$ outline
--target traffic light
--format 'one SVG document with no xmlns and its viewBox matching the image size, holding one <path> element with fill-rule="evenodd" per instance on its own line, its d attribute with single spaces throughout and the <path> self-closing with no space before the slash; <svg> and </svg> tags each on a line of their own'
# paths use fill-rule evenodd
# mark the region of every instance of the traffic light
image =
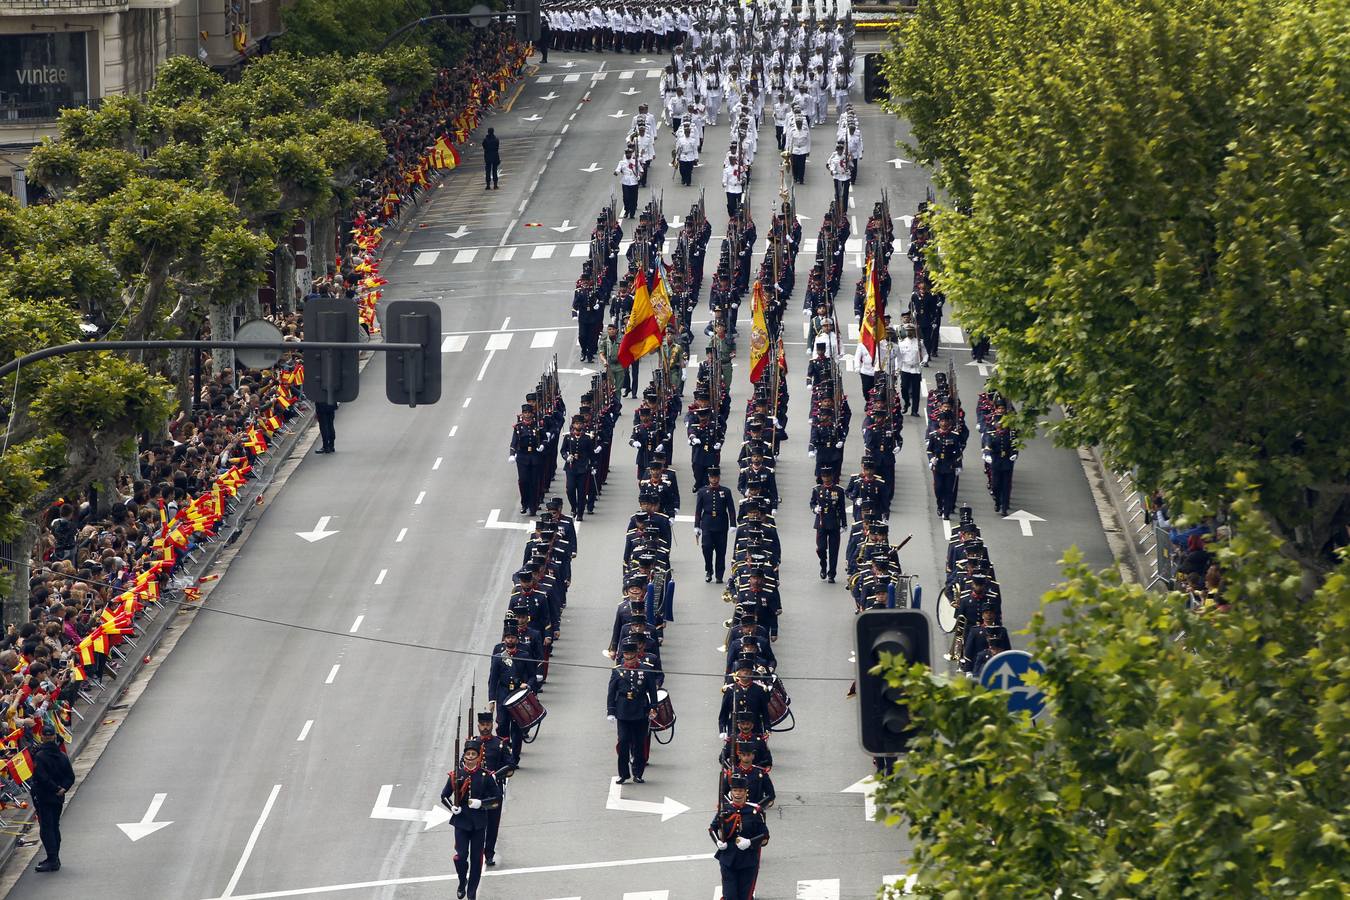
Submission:
<svg viewBox="0 0 1350 900">
<path fill-rule="evenodd" d="M 862 613 L 855 620 L 857 674 L 861 743 L 865 751 L 875 756 L 890 756 L 904 752 L 912 733 L 908 708 L 902 691 L 889 685 L 884 674 L 872 674 L 870 670 L 880 662 L 882 652 L 905 660 L 931 666 L 930 629 L 926 615 L 918 610 L 904 609 L 872 609 Z"/>
<path fill-rule="evenodd" d="M 882 53 L 869 53 L 864 56 L 864 69 L 863 88 L 864 100 L 869 103 L 881 102 L 889 98 L 889 89 L 886 78 L 882 70 L 884 59 Z"/>
<path fill-rule="evenodd" d="M 540 0 L 514 0 L 516 38 L 521 41 L 536 42 L 540 39 Z"/>
<path fill-rule="evenodd" d="M 303 335 L 306 341 L 351 343 L 352 350 L 303 350 L 303 360 L 305 372 L 304 395 L 312 401 L 330 403 L 355 401 L 359 391 L 359 335 L 358 308 L 355 300 L 342 298 L 315 298 L 307 301 L 303 309 Z"/>
<path fill-rule="evenodd" d="M 386 395 L 391 402 L 411 406 L 436 403 L 441 395 L 441 309 L 435 301 L 402 300 L 389 302 L 381 319 L 384 326 L 386 340 L 391 343 L 414 343 L 422 346 L 421 354 L 410 351 L 391 352 L 386 362 Z"/>
</svg>

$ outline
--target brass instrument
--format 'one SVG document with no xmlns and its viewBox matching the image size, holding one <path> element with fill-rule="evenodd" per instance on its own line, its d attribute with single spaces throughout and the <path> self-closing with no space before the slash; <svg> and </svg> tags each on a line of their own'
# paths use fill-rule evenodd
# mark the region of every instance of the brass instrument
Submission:
<svg viewBox="0 0 1350 900">
<path fill-rule="evenodd" d="M 944 658 L 950 661 L 959 662 L 963 655 L 967 626 L 967 617 L 958 614 L 953 632 L 953 639 L 949 651 Z"/>
</svg>

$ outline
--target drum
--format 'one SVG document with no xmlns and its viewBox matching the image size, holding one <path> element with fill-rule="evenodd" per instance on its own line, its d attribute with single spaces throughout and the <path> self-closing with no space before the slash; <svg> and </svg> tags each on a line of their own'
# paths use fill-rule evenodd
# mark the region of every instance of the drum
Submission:
<svg viewBox="0 0 1350 900">
<path fill-rule="evenodd" d="M 938 624 L 944 633 L 951 634 L 956 627 L 957 609 L 950 601 L 945 590 L 939 597 L 936 605 Z"/>
<path fill-rule="evenodd" d="M 504 704 L 508 714 L 517 726 L 524 732 L 539 723 L 548 713 L 531 688 L 522 688 L 509 696 Z"/>
<path fill-rule="evenodd" d="M 657 689 L 657 707 L 652 713 L 650 719 L 650 727 L 653 732 L 666 731 L 674 726 L 676 718 L 669 692 L 664 689 Z"/>
<path fill-rule="evenodd" d="M 785 689 L 782 679 L 775 674 L 767 703 L 768 722 L 771 729 L 786 719 L 790 714 L 790 699 Z"/>
</svg>

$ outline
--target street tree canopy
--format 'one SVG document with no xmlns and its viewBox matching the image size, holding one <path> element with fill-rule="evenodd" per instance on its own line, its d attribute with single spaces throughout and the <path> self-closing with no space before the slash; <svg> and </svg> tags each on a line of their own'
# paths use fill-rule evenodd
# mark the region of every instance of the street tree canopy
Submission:
<svg viewBox="0 0 1350 900">
<path fill-rule="evenodd" d="M 907 819 L 919 897 L 1204 898 L 1340 898 L 1350 873 L 1350 562 L 1343 560 L 1311 596 L 1302 596 L 1300 568 L 1284 554 L 1241 479 L 1234 487 L 1234 539 L 1217 551 L 1224 574 L 1224 606 L 1191 612 L 1180 594 L 1161 594 L 1090 572 L 1072 551 L 1065 560 L 1066 583 L 1043 598 L 1056 615 L 1036 614 L 1028 649 L 1047 669 L 1038 683 L 1049 697 L 1045 721 L 1009 715 L 1004 692 L 988 691 L 969 678 L 937 678 L 924 667 L 887 666 L 888 679 L 906 692 L 919 735 L 876 796 L 891 825 Z"/>
<path fill-rule="evenodd" d="M 1105 0 L 1043 0 L 970 4 L 960 0 L 926 0 L 898 35 L 886 66 L 899 111 L 911 121 L 919 158 L 933 165 L 952 202 L 934 217 L 937 280 L 969 333 L 991 337 L 998 354 L 997 387 L 1025 404 L 1019 425 L 1028 433 L 1053 403 L 1071 413 L 1047 426 L 1065 446 L 1099 445 L 1115 468 L 1136 470 L 1138 483 L 1214 509 L 1224 507 L 1233 473 L 1242 469 L 1259 485 L 1270 523 L 1310 575 L 1325 573 L 1350 521 L 1350 278 L 1350 88 L 1350 1 L 1311 4 L 1290 0 Z"/>
</svg>

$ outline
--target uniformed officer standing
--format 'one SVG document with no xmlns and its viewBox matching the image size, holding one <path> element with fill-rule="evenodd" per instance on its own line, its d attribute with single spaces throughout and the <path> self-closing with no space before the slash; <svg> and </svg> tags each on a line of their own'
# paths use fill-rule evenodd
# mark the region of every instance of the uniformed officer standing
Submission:
<svg viewBox="0 0 1350 900">
<path fill-rule="evenodd" d="M 510 761 L 513 767 L 518 766 L 524 733 L 509 714 L 506 704 L 508 699 L 519 690 L 526 688 L 533 689 L 537 683 L 537 660 L 520 654 L 518 646 L 519 637 L 517 619 L 509 615 L 504 622 L 502 642 L 494 648 L 490 667 L 488 683 L 488 695 L 496 709 L 497 733 L 510 741 Z"/>
<path fill-rule="evenodd" d="M 693 130 L 690 122 L 685 122 L 677 133 L 675 140 L 675 152 L 678 163 L 682 186 L 691 186 L 693 169 L 699 160 L 699 150 L 700 138 Z"/>
<path fill-rule="evenodd" d="M 635 150 L 631 147 L 625 150 L 625 156 L 616 166 L 614 173 L 620 177 L 623 207 L 624 207 L 623 218 L 633 219 L 636 215 L 638 202 L 638 193 L 639 185 L 642 179 L 641 165 L 635 156 Z"/>
<path fill-rule="evenodd" d="M 618 784 L 626 783 L 630 777 L 642 784 L 647 758 L 650 713 L 657 707 L 657 678 L 654 672 L 642 666 L 638 656 L 638 643 L 630 639 L 621 643 L 622 662 L 612 670 L 607 695 L 607 719 L 617 724 L 618 739 L 617 744 Z"/>
<path fill-rule="evenodd" d="M 697 420 L 688 427 L 688 438 L 691 448 L 691 466 L 694 477 L 693 489 L 696 493 L 708 483 L 708 470 L 720 466 L 720 454 L 723 440 L 720 427 L 714 420 L 712 408 L 702 405 L 695 414 Z"/>
<path fill-rule="evenodd" d="M 844 140 L 837 141 L 836 149 L 827 162 L 827 168 L 834 180 L 835 201 L 839 210 L 847 210 L 849 190 L 852 177 L 852 166 Z"/>
<path fill-rule="evenodd" d="M 697 492 L 695 516 L 695 532 L 701 546 L 705 563 L 705 582 L 723 583 L 726 551 L 729 529 L 737 525 L 736 507 L 730 489 L 720 484 L 720 467 L 713 465 L 706 469 L 708 483 Z"/>
<path fill-rule="evenodd" d="M 593 438 L 584 431 L 584 421 L 579 414 L 572 418 L 570 432 L 563 439 L 560 445 L 560 452 L 563 458 L 566 483 L 566 492 L 571 514 L 579 520 L 583 519 L 588 507 L 593 507 L 594 500 L 591 495 L 594 488 L 594 462 L 598 449 Z"/>
<path fill-rule="evenodd" d="M 56 730 L 49 724 L 44 724 L 40 733 L 40 740 L 33 756 L 33 776 L 27 783 L 39 821 L 39 834 L 46 856 L 36 867 L 37 872 L 55 872 L 61 869 L 60 853 L 61 843 L 60 820 L 66 794 L 74 784 L 75 780 L 72 766 L 66 754 L 58 744 Z"/>
<path fill-rule="evenodd" d="M 1009 512 L 1014 466 L 1018 457 L 1015 437 L 1010 429 L 1000 422 L 996 429 L 987 435 L 983 456 L 985 462 L 989 465 L 991 478 L 991 488 L 996 509 L 1002 515 L 1007 516 Z"/>
<path fill-rule="evenodd" d="M 522 404 L 519 420 L 513 430 L 510 448 L 509 461 L 516 463 L 520 498 L 520 512 L 532 515 L 537 512 L 540 500 L 541 476 L 541 453 L 547 436 L 535 423 L 535 414 L 532 404 Z"/>
<path fill-rule="evenodd" d="M 717 849 L 715 856 L 720 864 L 723 900 L 752 900 L 759 870 L 761 849 L 769 839 L 769 833 L 764 822 L 761 809 L 747 799 L 749 787 L 748 780 L 743 773 L 734 773 L 728 777 L 730 799 L 722 802 L 709 827 L 709 832 Z"/>
<path fill-rule="evenodd" d="M 785 142 L 790 155 L 792 176 L 795 184 L 804 184 L 806 162 L 811 150 L 811 138 L 810 129 L 801 115 L 797 115 L 788 126 L 785 131 Z"/>
<path fill-rule="evenodd" d="M 813 489 L 809 506 L 815 514 L 816 550 L 820 565 L 820 577 L 834 583 L 836 578 L 841 532 L 847 521 L 846 500 L 843 490 L 837 486 L 834 469 L 823 469 L 820 474 L 821 484 Z"/>
<path fill-rule="evenodd" d="M 588 259 L 583 265 L 582 275 L 577 281 L 574 293 L 573 314 L 578 320 L 578 342 L 583 362 L 594 362 L 598 347 L 598 343 L 606 305 L 605 297 L 593 272 L 591 263 Z"/>
<path fill-rule="evenodd" d="M 454 863 L 459 879 L 456 897 L 476 900 L 478 887 L 482 872 L 484 851 L 491 810 L 500 806 L 501 788 L 497 781 L 482 764 L 480 742 L 475 738 L 469 738 L 465 743 L 460 764 L 451 772 L 441 795 L 441 801 L 452 813 L 451 823 L 455 832 L 455 850 Z"/>
<path fill-rule="evenodd" d="M 938 421 L 938 429 L 928 437 L 927 452 L 930 469 L 933 473 L 935 493 L 939 515 L 947 521 L 955 507 L 958 479 L 961 469 L 961 443 L 952 429 L 952 420 L 945 416 Z"/>
</svg>

